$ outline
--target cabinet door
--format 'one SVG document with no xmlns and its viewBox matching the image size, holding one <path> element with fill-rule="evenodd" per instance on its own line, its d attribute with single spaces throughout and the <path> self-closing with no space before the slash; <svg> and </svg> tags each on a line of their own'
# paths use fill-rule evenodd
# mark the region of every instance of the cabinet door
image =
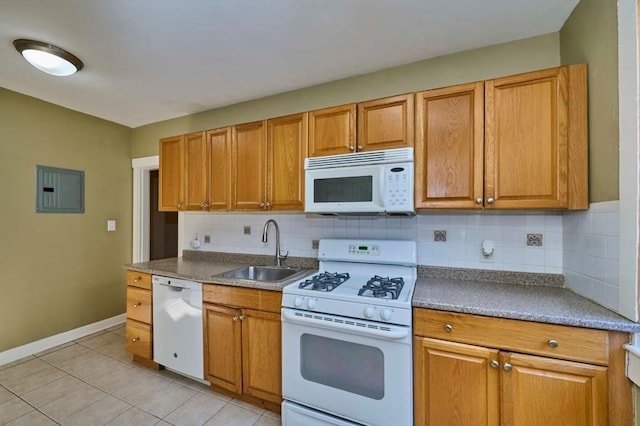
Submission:
<svg viewBox="0 0 640 426">
<path fill-rule="evenodd" d="M 328 108 L 309 112 L 309 156 L 314 157 L 349 153 L 355 151 L 355 146 L 356 104 L 349 104 L 341 106 Z"/>
<path fill-rule="evenodd" d="M 264 207 L 266 196 L 266 136 L 265 123 L 262 121 L 235 126 L 233 127 L 232 146 L 232 177 L 233 185 L 232 208 L 236 210 L 260 210 Z"/>
<path fill-rule="evenodd" d="M 480 426 L 499 426 L 499 371 L 497 367 L 498 351 L 493 349 L 426 338 L 416 337 L 414 343 L 414 425 L 438 426 L 442 425 L 457 426 L 475 425 Z"/>
<path fill-rule="evenodd" d="M 196 211 L 206 210 L 207 198 L 207 143 L 204 132 L 199 132 L 188 134 L 184 136 L 185 200 L 185 210 Z"/>
<path fill-rule="evenodd" d="M 486 81 L 485 86 L 486 117 L 485 130 L 485 207 L 499 209 L 568 208 L 568 131 L 569 123 L 568 94 L 568 68 L 562 67 Z"/>
<path fill-rule="evenodd" d="M 504 426 L 528 425 L 535 426 L 603 426 L 607 424 L 607 368 L 593 365 L 520 354 L 502 353 L 502 367 L 501 407 Z"/>
<path fill-rule="evenodd" d="M 483 188 L 483 148 L 484 84 L 479 82 L 421 92 L 416 94 L 417 139 L 415 149 L 415 205 L 416 209 L 427 208 L 482 208 Z"/>
<path fill-rule="evenodd" d="M 278 404 L 282 402 L 281 392 L 281 327 L 280 314 L 244 309 L 243 313 L 245 317 L 242 321 L 243 373 L 243 393 Z"/>
<path fill-rule="evenodd" d="M 269 209 L 280 210 L 304 210 L 304 159 L 307 155 L 307 138 L 308 134 L 306 113 L 302 113 L 269 120 L 267 124 L 268 130 L 267 140 L 268 170 L 268 193 L 267 200 Z"/>
<path fill-rule="evenodd" d="M 368 151 L 399 148 L 405 148 L 414 146 L 414 94 L 407 94 L 357 104 L 357 151 Z"/>
<path fill-rule="evenodd" d="M 212 130 L 207 132 L 208 152 L 208 210 L 229 210 L 231 202 L 231 128 L 228 127 L 220 129 Z"/>
<path fill-rule="evenodd" d="M 212 304 L 204 304 L 204 347 L 205 369 L 208 380 L 213 384 L 236 393 L 242 393 L 242 374 L 241 331 L 240 310 Z"/>
<path fill-rule="evenodd" d="M 173 137 L 160 139 L 159 144 L 159 188 L 158 192 L 159 200 L 159 211 L 177 211 L 183 209 L 184 199 L 184 169 L 183 136 L 177 136 Z"/>
</svg>

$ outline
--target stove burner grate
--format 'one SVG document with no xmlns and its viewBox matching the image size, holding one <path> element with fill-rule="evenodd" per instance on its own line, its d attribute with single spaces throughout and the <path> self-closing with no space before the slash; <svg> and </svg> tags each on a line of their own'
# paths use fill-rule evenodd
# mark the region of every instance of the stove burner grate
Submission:
<svg viewBox="0 0 640 426">
<path fill-rule="evenodd" d="M 378 298 L 395 299 L 397 300 L 404 285 L 404 281 L 402 277 L 391 278 L 374 275 L 359 291 L 357 295 L 362 296 Z"/>
<path fill-rule="evenodd" d="M 302 289 L 309 287 L 308 290 L 330 292 L 350 278 L 349 273 L 337 273 L 323 272 L 301 282 L 298 287 Z"/>
</svg>

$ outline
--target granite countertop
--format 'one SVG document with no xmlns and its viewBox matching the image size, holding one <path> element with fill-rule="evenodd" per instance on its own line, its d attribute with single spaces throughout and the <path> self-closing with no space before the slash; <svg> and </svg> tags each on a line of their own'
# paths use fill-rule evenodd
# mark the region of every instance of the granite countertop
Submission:
<svg viewBox="0 0 640 426">
<path fill-rule="evenodd" d="M 416 307 L 462 313 L 599 329 L 640 333 L 640 324 L 631 321 L 583 297 L 564 287 L 563 275 L 432 267 L 420 266 L 412 303 Z M 308 258 L 287 258 L 284 265 L 301 269 L 300 273 L 296 274 L 281 282 L 275 283 L 222 277 L 218 275 L 237 268 L 249 265 L 274 265 L 274 256 L 238 254 L 185 250 L 182 257 L 124 265 L 126 269 L 201 282 L 277 291 L 281 291 L 284 286 L 318 270 L 317 260 Z"/>
<path fill-rule="evenodd" d="M 229 254 L 223 253 L 185 250 L 182 257 L 164 259 L 124 265 L 125 269 L 170 277 L 178 278 L 205 283 L 212 283 L 266 290 L 281 291 L 284 286 L 312 273 L 317 267 L 317 262 L 303 258 L 290 258 L 285 261 L 283 265 L 300 269 L 300 272 L 295 274 L 280 282 L 265 282 L 223 277 L 218 275 L 238 268 L 250 265 L 274 265 L 274 256 Z"/>
<path fill-rule="evenodd" d="M 562 286 L 548 280 L 533 283 L 526 278 L 530 276 L 534 281 L 547 274 L 524 274 L 515 273 L 510 282 L 500 282 L 505 274 L 499 274 L 493 281 L 491 276 L 477 276 L 472 278 L 462 279 L 454 274 L 434 274 L 424 273 L 419 275 L 414 292 L 413 306 L 438 310 L 564 325 L 627 332 L 640 332 L 640 324 L 631 321 L 585 298 Z"/>
</svg>

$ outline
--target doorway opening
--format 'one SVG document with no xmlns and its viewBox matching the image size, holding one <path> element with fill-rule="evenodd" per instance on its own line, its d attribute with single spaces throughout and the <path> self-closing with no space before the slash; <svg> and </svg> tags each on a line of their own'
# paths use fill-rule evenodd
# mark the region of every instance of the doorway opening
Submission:
<svg viewBox="0 0 640 426">
<path fill-rule="evenodd" d="M 150 205 L 149 214 L 149 260 L 154 260 L 175 257 L 177 257 L 178 247 L 178 212 L 162 212 L 158 211 L 159 170 L 149 170 L 149 201 Z"/>
</svg>

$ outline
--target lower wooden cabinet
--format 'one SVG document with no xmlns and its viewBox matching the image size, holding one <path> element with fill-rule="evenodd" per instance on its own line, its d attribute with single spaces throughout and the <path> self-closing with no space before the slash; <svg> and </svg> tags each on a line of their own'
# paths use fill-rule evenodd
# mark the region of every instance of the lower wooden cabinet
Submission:
<svg viewBox="0 0 640 426">
<path fill-rule="evenodd" d="M 414 409 L 415 425 L 437 425 L 460 426 L 471 424 L 481 426 L 512 426 L 524 425 L 557 426 L 578 426 L 631 425 L 633 420 L 631 384 L 624 374 L 625 357 L 622 345 L 630 338 L 627 333 L 605 331 L 435 311 L 424 309 L 414 309 Z"/>
<path fill-rule="evenodd" d="M 127 285 L 126 301 L 127 305 L 126 310 L 127 317 L 126 324 L 126 350 L 133 354 L 133 360 L 146 366 L 151 368 L 158 369 L 159 365 L 153 361 L 153 330 L 152 301 L 152 275 L 135 271 L 127 271 L 126 279 Z"/>
<path fill-rule="evenodd" d="M 281 344 L 280 295 L 271 294 L 276 292 L 243 288 L 232 288 L 225 286 L 205 285 L 203 313 L 204 317 L 205 375 L 215 389 L 222 389 L 243 397 L 251 402 L 276 410 L 281 402 Z M 216 303 L 210 303 L 213 299 Z"/>
</svg>

